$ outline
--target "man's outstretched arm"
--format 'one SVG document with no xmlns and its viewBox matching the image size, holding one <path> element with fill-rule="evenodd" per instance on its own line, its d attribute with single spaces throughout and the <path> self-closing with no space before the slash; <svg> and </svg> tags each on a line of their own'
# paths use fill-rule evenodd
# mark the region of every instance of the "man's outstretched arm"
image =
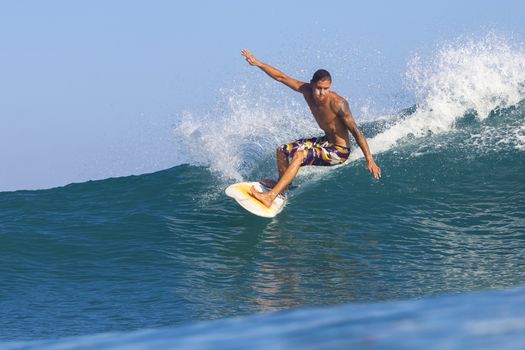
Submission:
<svg viewBox="0 0 525 350">
<path fill-rule="evenodd" d="M 258 60 L 252 53 L 245 49 L 240 52 L 246 59 L 246 60 L 250 65 L 258 67 L 262 70 L 268 75 L 272 78 L 284 84 L 297 92 L 301 92 L 301 88 L 305 85 L 305 83 L 292 78 L 288 76 L 284 73 L 277 69 Z"/>
<path fill-rule="evenodd" d="M 370 172 L 375 179 L 379 179 L 381 176 L 381 169 L 377 165 L 374 160 L 365 137 L 357 126 L 351 112 L 347 101 L 343 99 L 339 110 L 337 114 L 343 121 L 361 149 L 367 162 L 367 167 Z"/>
</svg>

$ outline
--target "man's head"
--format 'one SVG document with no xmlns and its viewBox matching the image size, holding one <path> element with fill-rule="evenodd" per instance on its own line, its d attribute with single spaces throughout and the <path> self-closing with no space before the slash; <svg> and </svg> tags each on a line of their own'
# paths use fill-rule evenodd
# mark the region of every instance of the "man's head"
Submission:
<svg viewBox="0 0 525 350">
<path fill-rule="evenodd" d="M 312 84 L 316 83 L 316 82 L 324 80 L 328 80 L 330 83 L 332 80 L 330 73 L 326 70 L 322 69 L 318 69 L 314 74 L 310 82 Z"/>
<path fill-rule="evenodd" d="M 332 80 L 331 76 L 329 72 L 323 69 L 318 69 L 314 74 L 310 82 L 312 88 L 313 94 L 315 99 L 320 102 L 324 101 L 325 97 L 329 90 L 331 86 Z"/>
</svg>

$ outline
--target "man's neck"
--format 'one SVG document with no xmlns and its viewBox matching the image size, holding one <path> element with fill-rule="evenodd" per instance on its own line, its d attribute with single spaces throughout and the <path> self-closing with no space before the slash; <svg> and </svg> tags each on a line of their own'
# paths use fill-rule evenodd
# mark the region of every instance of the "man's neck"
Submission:
<svg viewBox="0 0 525 350">
<path fill-rule="evenodd" d="M 316 99 L 314 99 L 314 102 L 317 107 L 327 106 L 330 102 L 330 95 L 326 95 L 322 102 Z"/>
</svg>

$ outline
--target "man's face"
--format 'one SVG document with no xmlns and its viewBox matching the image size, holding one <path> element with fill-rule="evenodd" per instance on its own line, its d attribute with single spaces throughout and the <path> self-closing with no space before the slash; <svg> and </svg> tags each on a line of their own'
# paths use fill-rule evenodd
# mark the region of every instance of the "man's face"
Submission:
<svg viewBox="0 0 525 350">
<path fill-rule="evenodd" d="M 331 86 L 331 81 L 327 80 L 321 80 L 312 84 L 313 93 L 314 97 L 317 101 L 322 102 L 325 100 Z"/>
</svg>

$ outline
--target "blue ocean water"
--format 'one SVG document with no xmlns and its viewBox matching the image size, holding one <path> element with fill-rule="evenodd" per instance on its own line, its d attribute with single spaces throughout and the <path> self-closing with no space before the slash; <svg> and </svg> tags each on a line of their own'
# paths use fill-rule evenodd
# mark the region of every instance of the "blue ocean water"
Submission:
<svg viewBox="0 0 525 350">
<path fill-rule="evenodd" d="M 422 300 L 367 304 L 352 304 L 334 307 L 294 309 L 276 313 L 262 314 L 211 321 L 173 328 L 141 330 L 123 333 L 117 332 L 53 340 L 3 343 L 5 350 L 36 349 L 46 350 L 93 349 L 113 350 L 118 349 L 308 349 L 486 349 L 521 349 L 525 340 L 525 319 L 522 311 L 525 301 L 523 287 L 505 291 L 461 294 L 452 296 L 428 297 Z"/>
<path fill-rule="evenodd" d="M 428 299 L 441 294 L 460 294 L 455 301 L 460 306 L 474 292 L 484 292 L 474 310 L 490 300 L 504 304 L 506 299 L 486 291 L 525 285 L 525 102 L 525 61 L 523 51 L 492 38 L 442 48 L 430 64 L 422 66 L 416 57 L 408 72 L 414 87 L 417 105 L 392 115 L 359 122 L 384 173 L 380 181 L 372 180 L 357 149 L 348 164 L 334 168 L 303 168 L 285 210 L 271 221 L 250 215 L 222 193 L 227 185 L 239 180 L 275 176 L 274 149 L 281 141 L 318 132 L 311 120 L 286 126 L 286 122 L 304 119 L 303 109 L 275 109 L 241 99 L 233 101 L 226 117 L 185 118 L 173 130 L 181 139 L 213 152 L 204 153 L 194 146 L 185 163 L 156 173 L 75 184 L 49 190 L 0 192 L 0 343 L 74 337 L 106 332 L 130 332 L 275 311 L 331 306 L 333 321 L 350 311 L 340 304 L 359 303 L 362 307 L 349 308 L 356 318 L 380 307 L 376 303 L 410 299 L 428 300 L 406 304 L 420 315 L 432 306 L 447 306 L 451 298 Z M 522 306 L 524 289 L 517 289 L 506 308 Z M 310 312 L 297 312 L 293 322 L 310 323 Z M 231 323 L 219 321 L 203 328 L 209 333 Z M 270 329 L 276 320 L 270 314 L 262 323 Z M 447 317 L 435 321 L 447 326 Z"/>
</svg>

